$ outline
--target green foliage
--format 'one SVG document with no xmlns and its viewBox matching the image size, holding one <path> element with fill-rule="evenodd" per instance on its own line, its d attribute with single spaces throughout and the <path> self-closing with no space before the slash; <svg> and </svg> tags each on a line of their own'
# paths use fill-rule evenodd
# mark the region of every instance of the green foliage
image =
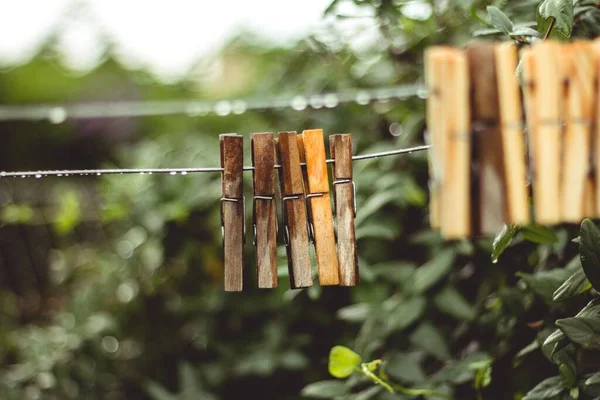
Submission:
<svg viewBox="0 0 600 400">
<path fill-rule="evenodd" d="M 574 0 L 544 0 L 540 5 L 538 9 L 537 20 L 538 18 L 538 30 L 541 32 L 547 32 L 550 30 L 558 34 L 554 37 L 568 39 L 571 35 L 574 22 Z"/>
</svg>

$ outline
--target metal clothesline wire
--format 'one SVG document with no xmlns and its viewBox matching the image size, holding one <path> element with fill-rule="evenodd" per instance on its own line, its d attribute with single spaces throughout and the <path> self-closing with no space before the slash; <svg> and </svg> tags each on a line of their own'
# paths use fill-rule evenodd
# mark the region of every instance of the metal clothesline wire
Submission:
<svg viewBox="0 0 600 400">
<path fill-rule="evenodd" d="M 11 172 L 0 172 L 0 177 L 40 178 L 50 176 L 57 176 L 61 177 L 68 176 L 87 176 L 94 175 L 99 176 L 103 175 L 144 174 L 166 174 L 175 175 L 179 174 L 184 175 L 195 173 L 221 172 L 224 170 L 219 167 L 198 167 L 196 168 L 168 168 L 146 169 L 95 169 L 73 170 L 58 170 Z M 352 156 L 353 161 L 379 158 L 428 150 L 432 145 L 422 145 L 413 147 L 382 152 Z M 249 171 L 255 168 L 251 166 L 244 166 L 243 171 Z M 335 162 L 332 158 L 325 161 L 329 164 Z M 275 165 L 275 168 L 281 168 L 281 165 Z M 305 166 L 305 163 L 300 164 Z"/>
<path fill-rule="evenodd" d="M 212 114 L 223 116 L 234 114 L 242 114 L 250 110 L 284 109 L 289 108 L 300 111 L 310 107 L 315 109 L 326 108 L 334 108 L 343 103 L 355 102 L 363 105 L 375 101 L 385 101 L 395 99 L 406 99 L 416 96 L 426 99 L 427 93 L 425 86 L 418 83 L 367 89 L 358 88 L 341 90 L 336 92 L 321 93 L 304 95 L 296 95 L 212 101 L 197 100 L 135 101 L 96 102 L 72 104 L 0 105 L 0 121 L 36 121 L 47 120 L 53 123 L 61 123 L 68 119 L 79 119 L 181 115 L 194 117 Z"/>
</svg>

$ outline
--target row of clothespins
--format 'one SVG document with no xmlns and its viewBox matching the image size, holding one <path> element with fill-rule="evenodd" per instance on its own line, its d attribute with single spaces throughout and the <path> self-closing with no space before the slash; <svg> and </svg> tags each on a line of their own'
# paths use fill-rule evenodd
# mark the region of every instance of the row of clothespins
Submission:
<svg viewBox="0 0 600 400">
<path fill-rule="evenodd" d="M 320 285 L 355 286 L 358 281 L 358 267 L 355 238 L 354 218 L 356 213 L 355 190 L 352 174 L 352 138 L 350 134 L 330 135 L 330 152 L 334 161 L 332 169 L 333 181 L 334 214 L 331 207 L 330 185 L 323 131 L 316 129 L 305 131 L 300 135 L 295 132 L 280 132 L 276 139 L 273 133 L 256 133 L 251 136 L 253 187 L 252 209 L 253 241 L 256 251 L 258 288 L 273 288 L 277 286 L 277 252 L 278 236 L 282 236 L 286 249 L 291 289 L 308 287 L 313 284 L 310 244 L 314 244 L 315 255 Z M 241 291 L 243 287 L 243 247 L 245 240 L 245 198 L 243 194 L 243 136 L 232 134 L 220 135 L 220 151 L 222 175 L 221 221 L 224 252 L 224 281 L 226 291 Z M 277 200 L 281 203 L 282 223 L 282 234 L 278 235 Z M 279 191 L 276 190 L 275 169 L 278 169 Z"/>
<path fill-rule="evenodd" d="M 596 119 L 600 105 L 597 75 L 600 64 L 600 42 L 581 41 L 565 44 L 550 41 L 536 44 L 522 51 L 520 68 L 518 50 L 512 43 L 476 43 L 463 48 L 431 47 L 425 53 L 425 73 L 428 90 L 427 111 L 428 138 L 433 146 L 430 152 L 430 218 L 432 227 L 438 229 L 445 238 L 453 239 L 498 233 L 504 223 L 523 225 L 533 222 L 540 224 L 579 223 L 583 218 L 600 216 L 600 186 L 599 182 L 600 125 Z"/>
</svg>

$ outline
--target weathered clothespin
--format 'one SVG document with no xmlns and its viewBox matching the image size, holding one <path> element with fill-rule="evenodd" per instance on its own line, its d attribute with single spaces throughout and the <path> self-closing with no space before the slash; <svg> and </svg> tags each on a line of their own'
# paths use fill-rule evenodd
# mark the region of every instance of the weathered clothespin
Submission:
<svg viewBox="0 0 600 400">
<path fill-rule="evenodd" d="M 256 133 L 251 136 L 251 147 L 253 171 L 253 233 L 256 252 L 258 288 L 277 288 L 277 222 L 275 196 L 275 146 L 273 133 Z"/>
<path fill-rule="evenodd" d="M 354 221 L 356 213 L 356 198 L 355 185 L 353 181 L 352 156 L 352 136 L 348 134 L 330 135 L 330 155 L 335 160 L 332 168 L 333 174 L 333 185 L 334 203 L 337 226 L 337 242 L 339 262 L 340 286 L 354 286 L 359 282 L 358 263 Z"/>
<path fill-rule="evenodd" d="M 280 188 L 283 222 L 283 232 L 286 249 L 291 288 L 293 289 L 311 286 L 313 284 L 310 255 L 308 225 L 302 173 L 298 148 L 296 132 L 280 132 L 278 136 L 277 145 L 278 162 L 281 166 L 279 173 Z"/>
<path fill-rule="evenodd" d="M 517 225 L 522 225 L 530 223 L 530 209 L 528 199 L 526 152 L 526 142 L 523 130 L 520 90 L 518 79 L 516 72 L 518 64 L 517 47 L 511 43 L 496 44 L 494 51 L 495 55 L 496 78 L 499 98 L 498 103 L 499 107 L 502 142 L 505 185 L 506 222 Z"/>
<path fill-rule="evenodd" d="M 570 44 L 561 45 L 560 64 L 562 68 L 562 76 L 566 84 L 565 103 L 563 118 L 565 122 L 564 142 L 561 147 L 563 152 L 562 159 L 561 211 L 562 221 L 572 223 L 579 223 L 586 217 L 595 217 L 595 212 L 586 208 L 589 203 L 593 203 L 593 183 L 590 189 L 591 173 L 592 169 L 591 144 L 592 117 L 594 112 L 595 98 L 595 85 L 597 65 L 595 52 L 590 42 L 578 41 Z"/>
<path fill-rule="evenodd" d="M 339 285 L 340 281 L 339 265 L 338 261 L 329 187 L 328 171 L 327 167 L 323 131 L 320 129 L 302 131 L 306 162 L 306 166 L 308 186 L 306 195 L 310 217 L 311 231 L 315 248 L 315 253 L 319 275 L 319 281 L 322 286 L 333 285 Z"/>
<path fill-rule="evenodd" d="M 530 101 L 531 114 L 527 114 L 528 126 L 534 129 L 530 133 L 533 156 L 533 196 L 535 215 L 535 221 L 540 224 L 551 225 L 561 222 L 560 177 L 563 124 L 561 117 L 561 108 L 565 106 L 562 98 L 564 85 L 558 59 L 560 48 L 557 43 L 549 42 L 534 44 L 531 49 L 531 59 L 524 63 L 524 74 L 530 87 L 526 90 L 526 95 L 533 95 Z M 528 119 L 533 118 L 532 124 Z"/>
<path fill-rule="evenodd" d="M 442 154 L 439 161 L 442 169 L 440 202 L 441 218 L 441 235 L 447 239 L 459 239 L 468 237 L 472 234 L 471 221 L 471 135 L 468 66 L 466 56 L 463 51 L 456 49 L 449 49 L 439 59 L 441 73 L 439 94 L 441 103 L 440 108 L 440 141 Z"/>
<path fill-rule="evenodd" d="M 505 221 L 505 186 L 502 138 L 500 123 L 499 99 L 493 43 L 478 43 L 468 46 L 466 53 L 469 60 L 469 71 L 472 94 L 471 103 L 473 137 L 472 135 L 473 160 L 476 166 L 474 170 L 475 178 L 473 182 L 473 212 L 472 217 L 474 234 L 493 234 L 500 231 Z"/>
<path fill-rule="evenodd" d="M 243 136 L 232 134 L 221 134 L 220 139 L 220 155 L 222 171 L 221 221 L 224 252 L 224 283 L 225 291 L 241 291 L 243 287 L 243 246 L 245 235 L 245 200 L 243 194 Z"/>
</svg>

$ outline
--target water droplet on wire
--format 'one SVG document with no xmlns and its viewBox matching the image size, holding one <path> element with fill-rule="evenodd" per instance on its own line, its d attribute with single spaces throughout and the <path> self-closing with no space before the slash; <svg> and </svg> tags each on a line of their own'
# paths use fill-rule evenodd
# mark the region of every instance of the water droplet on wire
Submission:
<svg viewBox="0 0 600 400">
<path fill-rule="evenodd" d="M 178 173 L 174 171 L 172 171 L 171 170 L 170 175 L 175 175 Z"/>
<path fill-rule="evenodd" d="M 316 96 L 312 96 L 309 101 L 311 107 L 315 109 L 319 109 L 323 107 L 324 103 L 323 97 L 322 96 L 314 95 Z"/>
<path fill-rule="evenodd" d="M 39 179 L 40 178 L 43 176 L 40 174 L 36 174 L 35 177 Z"/>
<path fill-rule="evenodd" d="M 245 101 L 241 100 L 235 100 L 232 105 L 232 109 L 233 113 L 239 115 L 245 113 L 247 109 L 247 104 Z"/>
<path fill-rule="evenodd" d="M 339 101 L 337 95 L 331 93 L 324 96 L 324 101 L 325 107 L 329 108 L 333 108 L 337 106 L 339 103 Z"/>
<path fill-rule="evenodd" d="M 210 110 L 208 106 L 204 104 L 192 103 L 193 104 L 189 104 L 186 108 L 186 112 L 190 117 L 201 116 L 207 115 Z"/>
<path fill-rule="evenodd" d="M 49 112 L 48 118 L 50 122 L 54 124 L 58 124 L 63 123 L 66 119 L 67 117 L 67 113 L 64 107 L 53 107 Z"/>
<path fill-rule="evenodd" d="M 365 105 L 369 103 L 371 101 L 371 97 L 369 93 L 365 91 L 359 91 L 356 96 L 356 97 L 355 101 L 359 104 L 361 105 Z"/>
<path fill-rule="evenodd" d="M 303 96 L 296 96 L 291 100 L 291 104 L 290 104 L 293 110 L 300 111 L 305 110 L 308 104 L 306 98 Z"/>
<path fill-rule="evenodd" d="M 186 175 L 189 173 L 187 171 L 183 171 L 182 173 L 181 171 L 181 175 Z"/>
<path fill-rule="evenodd" d="M 220 116 L 225 116 L 229 115 L 232 111 L 232 106 L 230 102 L 228 101 L 220 101 L 215 105 L 214 109 L 215 113 Z"/>
<path fill-rule="evenodd" d="M 419 88 L 417 91 L 417 96 L 422 99 L 426 99 L 428 94 L 427 91 L 427 89 L 423 88 Z"/>
</svg>

